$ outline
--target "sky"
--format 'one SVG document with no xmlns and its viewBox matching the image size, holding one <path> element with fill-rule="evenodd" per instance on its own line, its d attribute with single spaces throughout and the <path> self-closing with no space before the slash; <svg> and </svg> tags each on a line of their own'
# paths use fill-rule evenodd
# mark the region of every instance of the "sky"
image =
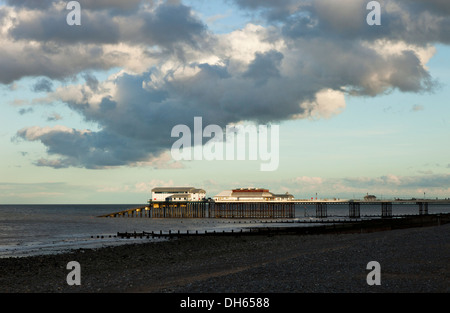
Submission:
<svg viewBox="0 0 450 313">
<path fill-rule="evenodd" d="M 359 199 L 368 193 L 383 199 L 421 197 L 450 198 L 450 32 L 450 2 L 445 0 L 381 0 L 379 13 L 367 8 L 367 0 L 211 0 L 168 1 L 146 0 L 79 0 L 80 11 L 67 7 L 68 1 L 0 0 L 0 204 L 97 204 L 145 204 L 155 186 L 191 186 L 205 189 L 208 197 L 232 188 L 261 187 L 276 193 L 290 192 L 297 199 L 321 198 Z M 171 135 L 175 125 L 185 125 L 194 134 L 194 117 L 202 117 L 202 126 L 217 125 L 224 130 L 231 125 L 279 127 L 276 145 L 268 145 L 278 157 L 277 167 L 269 171 L 261 171 L 262 157 L 224 160 L 181 160 L 173 157 L 173 146 L 179 137 Z M 67 15 L 79 13 L 81 25 L 69 25 Z M 380 25 L 368 25 L 367 16 L 376 13 L 380 18 Z"/>
</svg>

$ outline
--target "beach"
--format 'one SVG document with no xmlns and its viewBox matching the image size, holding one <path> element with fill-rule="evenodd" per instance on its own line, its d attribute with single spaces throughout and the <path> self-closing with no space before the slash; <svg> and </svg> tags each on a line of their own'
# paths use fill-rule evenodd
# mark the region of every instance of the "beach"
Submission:
<svg viewBox="0 0 450 313">
<path fill-rule="evenodd" d="M 259 293 L 360 292 L 364 293 L 381 292 L 431 293 L 450 291 L 450 223 L 441 226 L 423 227 L 354 234 L 232 236 L 196 236 L 157 242 L 146 242 L 95 249 L 79 249 L 69 253 L 18 258 L 0 258 L 0 292 L 5 293 L 108 293 L 112 292 L 155 293 L 231 293 Z M 81 267 L 81 285 L 68 286 L 66 278 L 70 271 L 66 267 L 69 261 L 78 261 Z M 370 271 L 366 267 L 371 260 L 380 263 L 381 285 L 368 285 L 366 278 Z"/>
</svg>

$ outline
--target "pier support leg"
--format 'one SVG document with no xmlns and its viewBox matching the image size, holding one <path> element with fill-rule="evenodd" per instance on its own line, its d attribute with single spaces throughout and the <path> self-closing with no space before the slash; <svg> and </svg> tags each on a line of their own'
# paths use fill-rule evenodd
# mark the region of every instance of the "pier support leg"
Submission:
<svg viewBox="0 0 450 313">
<path fill-rule="evenodd" d="M 392 217 L 392 203 L 390 202 L 382 202 L 382 218 Z"/>
<path fill-rule="evenodd" d="M 419 215 L 427 215 L 428 213 L 428 202 L 420 202 L 416 203 L 419 205 Z"/>
<path fill-rule="evenodd" d="M 349 205 L 349 217 L 352 218 L 360 218 L 360 203 L 350 202 Z"/>
<path fill-rule="evenodd" d="M 316 217 L 319 218 L 326 218 L 327 216 L 327 204 L 325 203 L 316 203 Z"/>
</svg>

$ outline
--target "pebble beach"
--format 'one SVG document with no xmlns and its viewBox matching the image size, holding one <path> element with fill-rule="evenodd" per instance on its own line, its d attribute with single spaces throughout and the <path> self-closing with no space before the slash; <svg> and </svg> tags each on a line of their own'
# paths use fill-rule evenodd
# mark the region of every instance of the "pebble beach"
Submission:
<svg viewBox="0 0 450 313">
<path fill-rule="evenodd" d="M 62 254 L 0 259 L 0 292 L 5 293 L 209 293 L 351 293 L 371 293 L 375 292 L 390 293 L 450 293 L 450 223 L 439 226 L 411 228 L 366 233 L 309 235 L 239 236 L 222 237 L 218 236 L 178 238 L 160 242 L 145 242 L 97 249 L 80 249 Z M 69 271 L 66 267 L 69 261 L 78 261 L 81 267 L 81 285 L 68 286 L 66 279 Z M 368 285 L 366 279 L 369 272 L 366 268 L 369 261 L 378 261 L 381 267 L 381 285 Z"/>
</svg>

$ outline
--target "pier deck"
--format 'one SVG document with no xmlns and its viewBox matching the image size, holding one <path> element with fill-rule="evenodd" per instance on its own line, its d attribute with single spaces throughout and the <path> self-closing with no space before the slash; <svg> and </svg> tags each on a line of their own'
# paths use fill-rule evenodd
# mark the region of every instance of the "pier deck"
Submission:
<svg viewBox="0 0 450 313">
<path fill-rule="evenodd" d="M 117 212 L 106 214 L 99 217 L 138 217 L 161 218 L 294 218 L 295 214 L 294 210 L 295 204 L 291 202 L 222 202 L 200 201 L 182 201 L 178 202 L 152 202 L 147 206 L 132 208 Z"/>
</svg>

